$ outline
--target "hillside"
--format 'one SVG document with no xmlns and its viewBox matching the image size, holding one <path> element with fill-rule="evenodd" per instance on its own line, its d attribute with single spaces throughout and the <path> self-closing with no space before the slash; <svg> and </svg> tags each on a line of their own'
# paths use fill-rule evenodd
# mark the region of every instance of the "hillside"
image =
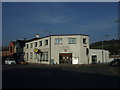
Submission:
<svg viewBox="0 0 120 90">
<path fill-rule="evenodd" d="M 119 40 L 115 39 L 117 40 L 114 39 L 113 40 L 105 41 L 103 41 L 103 47 L 105 50 L 109 50 L 111 55 L 120 55 L 120 38 Z M 92 49 L 102 49 L 102 41 L 97 42 L 93 43 L 90 45 L 91 50 Z"/>
</svg>

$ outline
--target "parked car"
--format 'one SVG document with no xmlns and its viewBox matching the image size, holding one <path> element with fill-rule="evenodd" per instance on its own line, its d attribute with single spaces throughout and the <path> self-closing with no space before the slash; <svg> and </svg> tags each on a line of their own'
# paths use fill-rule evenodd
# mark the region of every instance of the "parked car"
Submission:
<svg viewBox="0 0 120 90">
<path fill-rule="evenodd" d="M 5 60 L 5 64 L 11 65 L 15 65 L 16 63 L 16 61 L 12 58 L 8 58 Z"/>
<path fill-rule="evenodd" d="M 120 66 L 120 59 L 113 59 L 110 63 L 111 66 Z"/>
</svg>

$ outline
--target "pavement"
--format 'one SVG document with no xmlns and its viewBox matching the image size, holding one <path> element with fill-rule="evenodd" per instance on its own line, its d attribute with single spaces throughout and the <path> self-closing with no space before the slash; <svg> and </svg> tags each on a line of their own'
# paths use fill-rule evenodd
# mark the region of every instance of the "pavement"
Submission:
<svg viewBox="0 0 120 90">
<path fill-rule="evenodd" d="M 120 72 L 119 73 L 120 67 L 112 67 L 107 64 L 100 64 L 82 65 L 49 65 L 33 64 L 29 64 L 27 65 L 15 65 L 13 66 L 3 65 L 2 70 L 2 81 L 3 89 L 10 88 L 120 88 L 119 86 L 120 76 L 119 78 Z"/>
</svg>

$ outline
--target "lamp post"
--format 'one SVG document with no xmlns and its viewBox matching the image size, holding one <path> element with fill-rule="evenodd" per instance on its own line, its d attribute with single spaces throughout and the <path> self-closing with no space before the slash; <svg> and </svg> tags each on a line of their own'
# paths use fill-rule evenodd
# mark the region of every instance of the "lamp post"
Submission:
<svg viewBox="0 0 120 90">
<path fill-rule="evenodd" d="M 119 20 L 114 21 L 118 23 L 118 40 L 119 40 L 120 40 L 120 27 L 119 23 L 120 25 L 119 21 L 120 23 L 120 17 Z M 117 45 L 118 43 L 118 56 L 119 54 L 119 49 L 120 51 L 119 46 L 119 41 L 118 42 Z M 120 6 L 120 5 L 119 4 L 119 6 Z"/>
</svg>

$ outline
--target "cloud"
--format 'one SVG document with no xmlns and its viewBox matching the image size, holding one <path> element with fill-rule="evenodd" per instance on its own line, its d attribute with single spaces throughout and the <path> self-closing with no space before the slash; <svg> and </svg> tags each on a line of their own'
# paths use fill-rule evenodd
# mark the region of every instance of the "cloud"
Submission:
<svg viewBox="0 0 120 90">
<path fill-rule="evenodd" d="M 19 22 L 24 23 L 34 23 L 32 24 L 36 23 L 49 24 L 63 23 L 65 23 L 70 19 L 68 17 L 64 16 L 53 16 L 49 15 L 45 14 L 47 15 L 32 15 L 26 16 L 14 17 L 14 19 L 12 19 L 16 22 L 17 22 L 21 23 Z"/>
<path fill-rule="evenodd" d="M 42 23 L 52 23 L 50 24 L 57 23 L 63 23 L 67 22 L 66 18 L 63 16 L 50 16 L 44 15 L 46 16 L 41 16 L 37 18 L 36 17 L 37 21 L 40 20 L 39 22 Z M 39 18 L 39 19 L 38 20 L 38 18 Z"/>
<path fill-rule="evenodd" d="M 88 23 L 83 25 L 79 25 L 78 28 L 80 28 L 82 30 L 86 30 L 87 31 L 92 30 L 93 31 L 104 30 L 108 30 L 116 25 L 114 25 L 115 23 L 111 21 L 111 22 L 108 21 L 104 19 L 105 20 L 97 20 L 89 22 Z"/>
</svg>

